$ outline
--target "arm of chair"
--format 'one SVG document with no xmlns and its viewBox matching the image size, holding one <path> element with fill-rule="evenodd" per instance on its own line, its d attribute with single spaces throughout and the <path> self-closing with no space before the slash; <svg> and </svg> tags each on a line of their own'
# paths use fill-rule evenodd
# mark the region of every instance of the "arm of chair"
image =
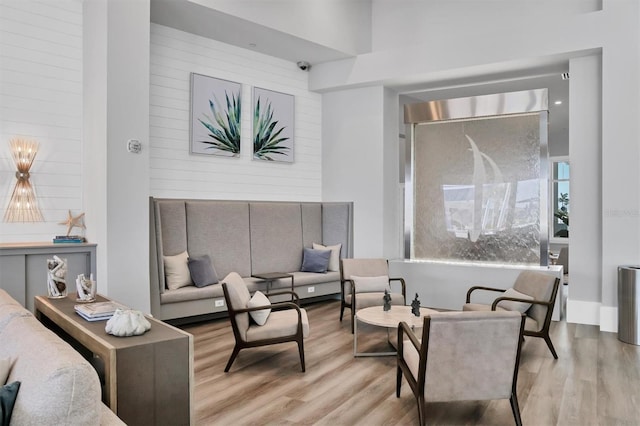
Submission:
<svg viewBox="0 0 640 426">
<path fill-rule="evenodd" d="M 349 289 L 352 296 L 351 299 L 351 308 L 352 312 L 355 312 L 355 302 L 354 291 L 355 285 L 353 280 L 351 279 L 341 279 L 341 292 L 342 302 L 346 301 L 345 300 L 345 283 L 349 283 L 350 284 Z"/>
<path fill-rule="evenodd" d="M 289 308 L 297 310 L 298 319 L 298 323 L 301 324 L 302 320 L 301 308 L 293 302 L 278 302 L 270 305 L 260 306 L 249 308 L 245 308 L 234 310 L 235 315 L 236 314 L 261 310 L 264 309 L 285 308 Z"/>
<path fill-rule="evenodd" d="M 471 295 L 472 292 L 476 290 L 482 290 L 498 292 L 502 292 L 506 291 L 505 289 L 501 289 L 489 287 L 481 286 L 472 286 L 468 291 L 466 297 L 466 303 L 470 303 Z"/>
<path fill-rule="evenodd" d="M 389 278 L 389 282 L 391 285 L 391 281 L 399 281 L 401 284 L 402 290 L 402 294 L 406 302 L 406 286 L 405 281 L 403 278 L 397 277 L 395 278 Z"/>
<path fill-rule="evenodd" d="M 420 352 L 420 348 L 421 344 L 414 333 L 405 321 L 400 322 L 398 327 L 397 344 L 398 348 L 397 353 L 399 358 L 402 358 L 403 352 L 404 339 L 404 335 L 406 335 L 417 351 Z"/>
<path fill-rule="evenodd" d="M 494 311 L 496 310 L 496 307 L 499 302 L 504 300 L 507 301 L 513 301 L 526 303 L 543 305 L 548 307 L 551 306 L 551 302 L 535 300 L 528 299 L 524 299 L 512 297 L 497 297 L 493 302 L 491 306 L 491 310 Z"/>
<path fill-rule="evenodd" d="M 345 284 L 348 283 L 350 284 L 349 289 L 351 293 L 353 293 L 354 285 L 354 284 L 353 280 L 349 279 L 341 279 L 341 290 L 342 298 L 344 301 L 345 293 Z"/>
</svg>

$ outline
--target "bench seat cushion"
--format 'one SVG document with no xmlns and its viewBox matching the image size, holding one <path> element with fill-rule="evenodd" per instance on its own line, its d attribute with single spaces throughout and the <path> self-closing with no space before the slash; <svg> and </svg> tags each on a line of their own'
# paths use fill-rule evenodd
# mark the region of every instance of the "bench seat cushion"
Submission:
<svg viewBox="0 0 640 426">
<path fill-rule="evenodd" d="M 316 284 L 331 282 L 335 281 L 340 282 L 340 271 L 329 271 L 326 273 L 320 273 L 298 272 L 293 272 L 294 278 L 294 285 L 298 286 Z"/>
<path fill-rule="evenodd" d="M 199 288 L 195 286 L 188 286 L 173 290 L 167 290 L 159 296 L 162 304 L 172 303 L 211 298 L 219 298 L 223 297 L 223 293 L 221 284 L 215 284 Z"/>
</svg>

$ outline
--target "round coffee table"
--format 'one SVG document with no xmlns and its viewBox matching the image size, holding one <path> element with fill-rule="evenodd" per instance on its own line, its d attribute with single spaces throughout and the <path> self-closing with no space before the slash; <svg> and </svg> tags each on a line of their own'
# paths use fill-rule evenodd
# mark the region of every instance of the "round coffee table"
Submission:
<svg viewBox="0 0 640 426">
<path fill-rule="evenodd" d="M 354 357 L 373 356 L 392 356 L 397 354 L 397 351 L 389 352 L 357 352 L 357 340 L 358 336 L 357 329 L 357 325 L 358 321 L 372 325 L 387 328 L 387 339 L 389 343 L 393 345 L 389 338 L 389 331 L 392 329 L 397 329 L 399 323 L 403 321 L 407 323 L 412 329 L 423 327 L 424 316 L 430 314 L 439 312 L 428 308 L 420 308 L 420 317 L 416 317 L 411 310 L 411 306 L 392 305 L 390 311 L 384 311 L 382 306 L 377 306 L 365 308 L 356 311 L 354 318 Z"/>
</svg>

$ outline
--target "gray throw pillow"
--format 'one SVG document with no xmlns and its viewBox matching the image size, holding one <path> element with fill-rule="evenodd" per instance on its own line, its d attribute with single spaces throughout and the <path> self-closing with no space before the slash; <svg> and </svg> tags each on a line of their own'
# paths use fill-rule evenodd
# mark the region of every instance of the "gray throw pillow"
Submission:
<svg viewBox="0 0 640 426">
<path fill-rule="evenodd" d="M 194 257 L 190 257 L 188 261 L 188 266 L 193 283 L 197 287 L 202 287 L 218 283 L 219 281 L 211 260 L 207 254 L 202 256 Z"/>
<path fill-rule="evenodd" d="M 5 425 L 9 425 L 11 417 L 15 402 L 21 382 L 16 381 L 14 382 L 0 387 L 0 424 L 4 426 Z"/>
<path fill-rule="evenodd" d="M 318 249 L 304 248 L 303 257 L 303 261 L 301 271 L 305 272 L 326 273 L 328 266 L 331 254 L 331 250 L 324 250 Z"/>
</svg>

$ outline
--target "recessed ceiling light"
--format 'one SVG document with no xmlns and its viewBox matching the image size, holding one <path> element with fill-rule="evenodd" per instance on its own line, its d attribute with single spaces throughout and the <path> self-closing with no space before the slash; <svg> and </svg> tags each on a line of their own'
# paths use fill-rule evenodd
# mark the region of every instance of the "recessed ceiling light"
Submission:
<svg viewBox="0 0 640 426">
<path fill-rule="evenodd" d="M 254 48 L 256 47 L 256 43 L 249 43 L 249 47 Z"/>
<path fill-rule="evenodd" d="M 553 103 L 556 105 L 561 105 L 562 103 L 562 101 L 560 100 L 558 100 Z"/>
</svg>

